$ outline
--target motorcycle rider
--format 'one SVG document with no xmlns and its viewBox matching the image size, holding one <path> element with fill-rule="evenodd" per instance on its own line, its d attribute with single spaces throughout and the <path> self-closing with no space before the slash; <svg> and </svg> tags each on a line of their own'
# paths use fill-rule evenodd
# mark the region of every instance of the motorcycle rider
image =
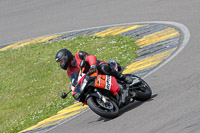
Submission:
<svg viewBox="0 0 200 133">
<path fill-rule="evenodd" d="M 100 73 L 107 75 L 111 75 L 118 79 L 122 80 L 127 83 L 130 84 L 131 84 L 133 80 L 131 77 L 123 75 L 123 74 L 110 68 L 109 64 L 104 61 L 97 60 L 96 56 L 92 55 L 90 55 L 87 53 L 83 51 L 80 51 L 73 55 L 72 54 L 69 50 L 65 49 L 62 49 L 57 52 L 55 58 L 57 60 L 55 61 L 60 63 L 60 67 L 65 70 L 67 70 L 67 74 L 69 78 L 72 73 L 81 69 L 80 66 L 79 66 L 82 60 L 85 60 L 86 64 L 86 68 L 85 72 L 89 72 L 89 74 L 95 73 L 97 69 Z"/>
</svg>

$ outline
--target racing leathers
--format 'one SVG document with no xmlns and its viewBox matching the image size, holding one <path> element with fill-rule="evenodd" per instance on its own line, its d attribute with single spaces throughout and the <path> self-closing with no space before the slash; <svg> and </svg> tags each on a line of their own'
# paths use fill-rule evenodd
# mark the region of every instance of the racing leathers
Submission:
<svg viewBox="0 0 200 133">
<path fill-rule="evenodd" d="M 80 51 L 75 54 L 74 53 L 73 62 L 69 67 L 68 66 L 67 73 L 67 74 L 69 78 L 72 73 L 81 69 L 80 66 L 79 66 L 82 60 L 85 60 L 86 64 L 86 66 L 85 64 L 86 70 L 84 71 L 92 73 L 96 71 L 97 70 L 101 73 L 107 75 L 111 75 L 118 79 L 124 80 L 125 82 L 130 83 L 132 82 L 132 79 L 130 79 L 124 75 L 116 71 L 111 69 L 109 65 L 109 64 L 104 61 L 97 60 L 96 56 L 92 55 L 90 55 L 87 53 L 83 51 Z"/>
</svg>

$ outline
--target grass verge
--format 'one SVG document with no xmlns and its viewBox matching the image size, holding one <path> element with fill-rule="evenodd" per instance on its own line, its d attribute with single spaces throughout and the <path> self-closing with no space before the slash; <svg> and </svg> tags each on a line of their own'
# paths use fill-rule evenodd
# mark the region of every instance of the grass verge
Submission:
<svg viewBox="0 0 200 133">
<path fill-rule="evenodd" d="M 68 100 L 62 100 L 60 97 L 61 93 L 70 89 L 70 81 L 67 76 L 65 71 L 61 70 L 59 66 L 55 61 L 55 56 L 56 52 L 60 49 L 67 48 L 74 54 L 79 51 L 85 51 L 90 54 L 97 56 L 97 59 L 108 61 L 112 58 L 119 62 L 122 66 L 126 66 L 137 56 L 135 51 L 139 48 L 135 44 L 135 40 L 129 37 L 123 36 L 108 36 L 104 37 L 88 36 L 79 36 L 72 39 L 55 41 L 48 43 L 40 43 L 32 44 L 27 46 L 16 49 L 11 49 L 4 51 L 0 51 L 0 100 L 1 104 L 0 109 L 0 132 L 17 132 L 29 127 L 46 118 L 53 115 L 58 111 L 70 105 L 74 102 L 72 96 L 68 96 Z"/>
</svg>

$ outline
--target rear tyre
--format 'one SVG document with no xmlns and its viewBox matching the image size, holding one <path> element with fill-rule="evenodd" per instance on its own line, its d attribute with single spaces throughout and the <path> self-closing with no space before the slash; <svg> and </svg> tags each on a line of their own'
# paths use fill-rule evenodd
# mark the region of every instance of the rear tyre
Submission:
<svg viewBox="0 0 200 133">
<path fill-rule="evenodd" d="M 106 106 L 103 102 L 104 101 L 100 101 L 102 100 L 96 97 L 90 97 L 87 99 L 87 103 L 91 110 L 97 114 L 105 118 L 109 118 L 111 119 L 117 117 L 119 114 L 119 109 L 116 103 L 113 101 L 109 99 L 107 99 L 108 102 Z"/>
<path fill-rule="evenodd" d="M 151 98 L 152 94 L 152 91 L 150 87 L 143 79 L 139 78 L 141 82 L 137 85 L 140 86 L 137 90 L 136 88 L 136 98 L 135 99 L 139 101 L 145 101 Z"/>
<path fill-rule="evenodd" d="M 130 74 L 125 74 L 128 76 L 132 76 L 132 78 L 138 78 L 140 82 L 133 86 L 133 89 L 134 87 L 136 93 L 136 97 L 133 99 L 140 101 L 145 101 L 151 98 L 152 94 L 152 91 L 150 87 L 144 80 L 137 76 Z"/>
</svg>

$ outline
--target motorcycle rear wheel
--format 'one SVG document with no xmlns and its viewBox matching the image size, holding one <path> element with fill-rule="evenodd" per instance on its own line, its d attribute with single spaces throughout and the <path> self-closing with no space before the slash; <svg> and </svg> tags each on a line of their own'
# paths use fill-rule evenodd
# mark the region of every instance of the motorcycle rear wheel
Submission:
<svg viewBox="0 0 200 133">
<path fill-rule="evenodd" d="M 151 98 L 152 94 L 152 91 L 149 85 L 142 79 L 138 77 L 140 81 L 139 87 L 140 85 L 141 87 L 137 89 L 136 90 L 136 98 L 135 99 L 139 101 L 145 101 Z"/>
<path fill-rule="evenodd" d="M 107 108 L 106 108 L 99 104 L 99 102 L 97 102 L 98 98 L 94 97 L 90 97 L 87 99 L 87 103 L 91 110 L 97 114 L 105 118 L 113 119 L 114 118 L 118 116 L 119 114 L 119 109 L 116 103 L 113 101 L 109 99 L 106 100 L 108 100 L 110 104 L 112 104 L 113 109 L 111 110 Z"/>
<path fill-rule="evenodd" d="M 141 78 L 133 74 L 125 74 L 128 76 L 132 76 L 132 78 L 138 78 L 140 82 L 133 86 L 131 86 L 135 89 L 136 97 L 133 99 L 140 101 L 145 101 L 150 99 L 152 95 L 152 91 L 149 85 Z"/>
</svg>

